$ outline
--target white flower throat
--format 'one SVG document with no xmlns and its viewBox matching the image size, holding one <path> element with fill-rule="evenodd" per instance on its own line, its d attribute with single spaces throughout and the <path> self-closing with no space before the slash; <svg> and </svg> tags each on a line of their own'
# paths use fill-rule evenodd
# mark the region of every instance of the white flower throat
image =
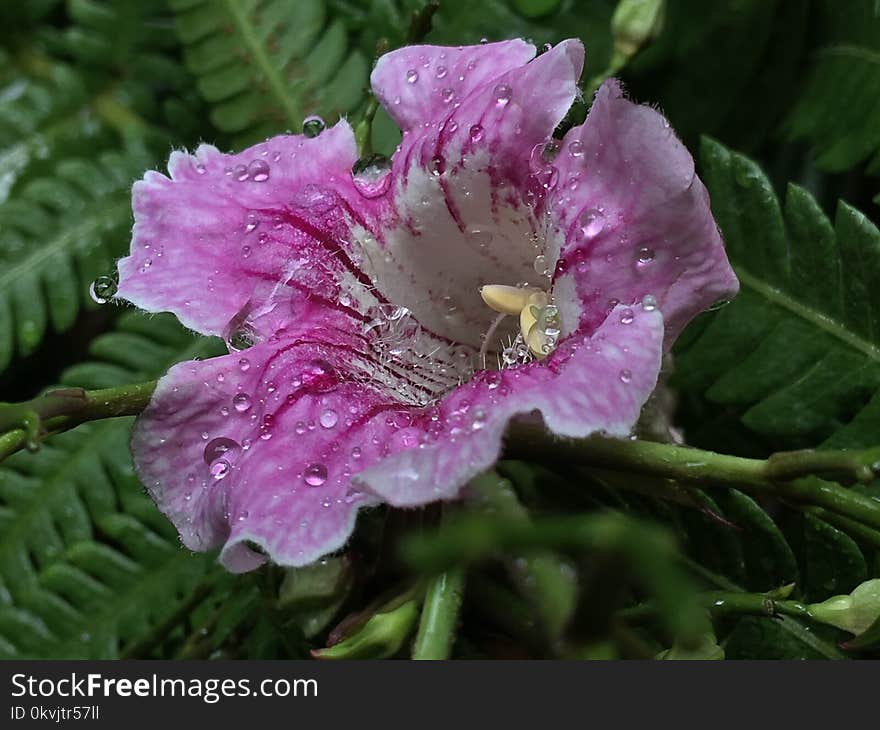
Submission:
<svg viewBox="0 0 880 730">
<path fill-rule="evenodd" d="M 505 285 L 485 285 L 479 290 L 483 301 L 493 310 L 502 315 L 517 316 L 519 321 L 519 335 L 531 355 L 542 360 L 554 351 L 560 332 L 558 308 L 553 304 L 549 293 L 536 287 L 517 287 Z"/>
</svg>

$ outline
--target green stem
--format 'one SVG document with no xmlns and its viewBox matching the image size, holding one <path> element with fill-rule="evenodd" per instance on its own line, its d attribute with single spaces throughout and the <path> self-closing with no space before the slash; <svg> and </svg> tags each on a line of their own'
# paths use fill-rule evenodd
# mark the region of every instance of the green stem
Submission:
<svg viewBox="0 0 880 730">
<path fill-rule="evenodd" d="M 733 591 L 714 591 L 699 594 L 699 603 L 715 615 L 729 613 L 754 615 L 768 617 L 789 616 L 814 621 L 814 617 L 806 605 L 797 601 L 777 599 L 768 594 Z M 619 611 L 617 616 L 628 623 L 639 623 L 656 618 L 661 610 L 654 602 L 647 602 Z"/>
<path fill-rule="evenodd" d="M 462 599 L 465 580 L 465 571 L 461 568 L 453 568 L 434 577 L 428 585 L 422 611 L 418 633 L 411 658 L 418 660 L 441 660 L 449 658 L 455 636 L 455 631 Z"/>
<path fill-rule="evenodd" d="M 516 424 L 509 430 L 506 440 L 507 457 L 539 461 L 575 463 L 625 472 L 671 478 L 711 487 L 730 486 L 749 492 L 821 507 L 874 528 L 880 528 L 880 501 L 852 492 L 836 484 L 801 477 L 818 475 L 847 482 L 872 480 L 880 468 L 880 448 L 848 451 L 801 451 L 776 454 L 765 460 L 737 457 L 686 447 L 648 441 L 594 437 L 581 440 L 550 438 L 543 429 L 534 425 Z"/>
<path fill-rule="evenodd" d="M 0 460 L 25 447 L 36 448 L 38 438 L 62 432 L 88 421 L 139 414 L 148 404 L 156 385 L 156 381 L 140 383 L 89 391 L 78 388 L 65 388 L 53 390 L 23 403 L 0 403 Z"/>
<path fill-rule="evenodd" d="M 791 600 L 779 600 L 763 594 L 720 591 L 706 594 L 703 597 L 707 606 L 712 613 L 741 613 L 764 616 L 774 616 L 785 615 L 801 619 L 814 620 L 813 615 L 805 604 Z"/>
</svg>

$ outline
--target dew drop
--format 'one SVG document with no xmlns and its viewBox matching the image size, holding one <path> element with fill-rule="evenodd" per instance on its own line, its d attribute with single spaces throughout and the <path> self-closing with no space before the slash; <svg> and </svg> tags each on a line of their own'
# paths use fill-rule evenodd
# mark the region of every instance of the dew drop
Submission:
<svg viewBox="0 0 880 730">
<path fill-rule="evenodd" d="M 231 468 L 233 462 L 240 449 L 240 445 L 234 440 L 224 437 L 218 437 L 208 442 L 205 447 L 203 454 L 204 461 L 209 467 L 209 472 L 214 479 L 221 479 L 227 475 Z"/>
<path fill-rule="evenodd" d="M 302 133 L 308 138 L 314 138 L 321 134 L 326 127 L 326 124 L 320 116 L 312 115 L 313 116 L 306 117 L 303 122 Z"/>
<path fill-rule="evenodd" d="M 233 168 L 233 174 L 237 181 L 242 182 L 247 180 L 249 176 L 248 170 L 246 166 L 242 165 L 238 165 Z"/>
<path fill-rule="evenodd" d="M 385 193 L 389 188 L 391 180 L 390 172 L 391 168 L 390 160 L 385 156 L 376 154 L 359 159 L 352 168 L 352 179 L 355 187 L 362 196 L 369 199 L 377 197 Z"/>
<path fill-rule="evenodd" d="M 628 369 L 622 369 L 619 373 L 619 378 L 623 383 L 627 383 L 631 382 L 632 378 L 632 372 Z"/>
<path fill-rule="evenodd" d="M 436 69 L 435 74 L 437 79 L 441 79 L 446 76 L 448 71 L 446 67 L 440 64 Z"/>
<path fill-rule="evenodd" d="M 270 173 L 270 167 L 266 161 L 259 159 L 254 159 L 248 166 L 247 170 L 249 178 L 254 182 L 264 182 L 269 179 Z"/>
<path fill-rule="evenodd" d="M 483 136 L 483 128 L 480 124 L 476 124 L 470 127 L 469 134 L 471 141 L 475 143 L 480 141 Z"/>
<path fill-rule="evenodd" d="M 539 255 L 535 257 L 533 267 L 536 273 L 541 276 L 547 276 L 549 272 L 548 269 L 547 258 L 543 255 Z"/>
<path fill-rule="evenodd" d="M 117 290 L 117 282 L 113 277 L 104 275 L 97 278 L 92 282 L 89 288 L 89 293 L 92 300 L 98 304 L 105 304 L 114 296 Z"/>
<path fill-rule="evenodd" d="M 251 398 L 245 393 L 238 393 L 233 397 L 232 402 L 235 410 L 241 413 L 248 411 L 251 407 Z"/>
<path fill-rule="evenodd" d="M 600 234 L 604 229 L 606 221 L 603 213 L 596 208 L 590 208 L 582 213 L 579 220 L 581 232 L 584 238 L 588 240 L 593 238 Z"/>
<path fill-rule="evenodd" d="M 215 480 L 219 480 L 225 477 L 231 469 L 231 465 L 225 458 L 220 458 L 213 462 L 212 462 L 209 468 L 209 472 Z"/>
<path fill-rule="evenodd" d="M 570 156 L 575 158 L 583 156 L 584 150 L 583 143 L 579 140 L 573 140 L 568 146 Z"/>
<path fill-rule="evenodd" d="M 326 466 L 320 463 L 312 463 L 303 471 L 303 479 L 309 486 L 318 487 L 322 485 L 326 482 L 328 474 Z"/>
<path fill-rule="evenodd" d="M 500 84 L 495 87 L 494 92 L 496 102 L 498 106 L 506 106 L 510 101 L 512 97 L 512 90 L 510 86 L 505 84 Z"/>
<path fill-rule="evenodd" d="M 651 263 L 655 259 L 655 254 L 654 250 L 648 247 L 640 247 L 637 252 L 637 262 L 642 265 Z"/>
<path fill-rule="evenodd" d="M 319 423 L 323 428 L 330 429 L 336 425 L 338 421 L 338 415 L 333 409 L 329 409 L 322 412 L 319 418 Z"/>
<path fill-rule="evenodd" d="M 631 324 L 634 320 L 634 314 L 632 309 L 628 308 L 621 311 L 620 318 L 620 322 L 625 325 Z"/>
<path fill-rule="evenodd" d="M 256 229 L 260 222 L 260 217 L 258 211 L 250 211 L 247 213 L 246 220 L 245 231 L 249 233 Z"/>
<path fill-rule="evenodd" d="M 431 159 L 428 164 L 428 168 L 431 174 L 435 176 L 440 176 L 444 172 L 445 168 L 445 161 L 440 157 L 438 156 Z"/>
<path fill-rule="evenodd" d="M 249 327 L 241 326 L 230 330 L 225 337 L 226 344 L 230 352 L 236 352 L 247 349 L 255 344 L 256 340 L 256 335 Z"/>
<path fill-rule="evenodd" d="M 479 248 L 484 249 L 490 244 L 493 239 L 494 235 L 490 230 L 475 227 L 469 230 L 468 233 L 469 239 L 475 243 Z"/>
<path fill-rule="evenodd" d="M 247 372 L 250 367 L 250 361 L 246 358 L 241 358 L 239 361 L 239 367 L 242 372 Z"/>
<path fill-rule="evenodd" d="M 646 294 L 642 299 L 642 306 L 645 311 L 654 311 L 657 307 L 657 301 L 655 296 L 650 294 Z"/>
</svg>

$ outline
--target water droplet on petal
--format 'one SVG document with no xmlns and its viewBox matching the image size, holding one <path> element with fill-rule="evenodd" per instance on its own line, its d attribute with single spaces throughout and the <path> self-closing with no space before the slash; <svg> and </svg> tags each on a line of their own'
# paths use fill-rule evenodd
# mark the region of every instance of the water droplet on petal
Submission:
<svg viewBox="0 0 880 730">
<path fill-rule="evenodd" d="M 391 168 L 390 160 L 382 155 L 371 155 L 357 161 L 352 168 L 352 180 L 359 193 L 367 198 L 375 198 L 385 193 L 389 188 L 391 180 L 390 172 Z"/>
<path fill-rule="evenodd" d="M 533 267 L 535 272 L 541 276 L 545 276 L 548 275 L 548 266 L 546 257 L 543 255 L 539 255 L 535 257 Z"/>
<path fill-rule="evenodd" d="M 631 324 L 634 320 L 634 314 L 632 309 L 628 308 L 621 311 L 620 318 L 620 322 L 625 325 Z"/>
<path fill-rule="evenodd" d="M 590 208 L 582 213 L 579 221 L 582 235 L 585 239 L 589 240 L 600 234 L 604 229 L 606 221 L 604 214 L 600 211 L 594 208 Z"/>
<path fill-rule="evenodd" d="M 471 126 L 469 131 L 469 135 L 472 142 L 478 142 L 482 139 L 483 135 L 483 128 L 480 124 L 476 124 Z"/>
<path fill-rule="evenodd" d="M 444 88 L 441 93 L 441 97 L 444 103 L 449 103 L 454 99 L 455 93 L 452 88 Z"/>
<path fill-rule="evenodd" d="M 476 244 L 479 248 L 484 249 L 490 244 L 494 237 L 493 232 L 484 228 L 479 228 L 475 227 L 468 231 L 468 236 L 470 240 Z"/>
<path fill-rule="evenodd" d="M 568 146 L 569 153 L 571 157 L 577 158 L 582 156 L 584 152 L 584 148 L 583 143 L 579 140 L 573 140 Z"/>
<path fill-rule="evenodd" d="M 250 367 L 250 363 L 248 359 L 242 357 L 239 361 L 239 366 L 241 371 L 244 372 L 248 371 Z"/>
<path fill-rule="evenodd" d="M 445 168 L 445 164 L 444 159 L 438 156 L 431 159 L 428 164 L 428 168 L 430 173 L 435 176 L 440 176 L 444 172 Z"/>
<path fill-rule="evenodd" d="M 441 79 L 446 76 L 448 71 L 446 67 L 440 64 L 436 69 L 435 74 L 437 79 Z"/>
<path fill-rule="evenodd" d="M 637 252 L 637 262 L 642 265 L 651 263 L 655 259 L 655 254 L 654 250 L 648 247 L 640 247 Z"/>
<path fill-rule="evenodd" d="M 270 173 L 270 167 L 266 161 L 260 159 L 256 159 L 249 164 L 247 170 L 249 178 L 255 182 L 264 182 L 269 179 Z"/>
<path fill-rule="evenodd" d="M 98 304 L 105 304 L 114 296 L 117 290 L 117 283 L 114 277 L 104 275 L 97 278 L 92 282 L 89 288 L 90 297 Z"/>
<path fill-rule="evenodd" d="M 619 379 L 624 383 L 629 383 L 632 379 L 632 372 L 628 369 L 622 369 L 619 374 Z"/>
<path fill-rule="evenodd" d="M 313 116 L 306 117 L 303 123 L 302 133 L 308 138 L 314 138 L 320 135 L 322 131 L 326 128 L 326 124 L 320 116 L 312 115 Z"/>
<path fill-rule="evenodd" d="M 232 464 L 240 450 L 240 445 L 234 440 L 224 437 L 218 437 L 208 442 L 205 447 L 203 454 L 204 461 L 209 467 L 209 472 L 214 479 L 221 479 L 227 475 L 231 469 Z"/>
<path fill-rule="evenodd" d="M 235 410 L 241 413 L 248 411 L 251 407 L 251 398 L 245 393 L 238 393 L 233 397 L 232 402 Z"/>
<path fill-rule="evenodd" d="M 409 84 L 415 84 L 418 80 L 419 76 L 418 72 L 414 69 L 409 69 L 406 73 L 406 79 Z"/>
<path fill-rule="evenodd" d="M 338 421 L 338 415 L 333 409 L 329 409 L 322 412 L 319 418 L 319 423 L 323 428 L 330 429 L 336 425 Z"/>
<path fill-rule="evenodd" d="M 260 222 L 260 217 L 258 211 L 249 211 L 246 216 L 246 220 L 245 231 L 249 233 L 257 228 Z"/>
<path fill-rule="evenodd" d="M 495 99 L 498 106 L 503 106 L 507 105 L 512 97 L 512 90 L 510 86 L 505 84 L 498 84 L 494 90 Z"/>
<path fill-rule="evenodd" d="M 233 168 L 233 175 L 237 181 L 242 182 L 248 180 L 249 174 L 246 166 L 242 165 L 238 165 Z"/>
<path fill-rule="evenodd" d="M 657 301 L 656 297 L 650 294 L 646 294 L 642 299 L 642 306 L 645 311 L 654 311 L 657 307 Z"/>
<path fill-rule="evenodd" d="M 328 474 L 326 466 L 320 463 L 312 463 L 303 471 L 303 479 L 309 486 L 318 487 L 322 485 L 326 482 Z"/>
</svg>

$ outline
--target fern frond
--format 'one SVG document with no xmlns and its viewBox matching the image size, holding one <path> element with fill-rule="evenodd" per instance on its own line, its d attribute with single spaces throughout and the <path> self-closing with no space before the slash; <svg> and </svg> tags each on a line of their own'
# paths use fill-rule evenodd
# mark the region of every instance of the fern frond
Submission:
<svg viewBox="0 0 880 730">
<path fill-rule="evenodd" d="M 117 657 L 121 647 L 137 642 L 185 600 L 211 569 L 211 556 L 193 556 L 179 547 L 174 529 L 146 497 L 133 472 L 128 449 L 130 418 L 86 424 L 51 440 L 39 453 L 15 456 L 0 466 L 0 656 Z M 193 337 L 167 316 L 151 318 L 130 313 L 121 317 L 116 331 L 97 338 L 91 350 L 95 360 L 68 370 L 63 379 L 66 385 L 101 387 L 161 374 L 173 361 L 216 353 L 217 342 Z M 137 348 L 137 358 L 121 356 L 129 347 Z"/>
<path fill-rule="evenodd" d="M 213 107 L 211 119 L 220 130 L 234 135 L 234 146 L 240 146 L 286 129 L 299 131 L 304 115 L 321 114 L 329 121 L 354 109 L 363 97 L 368 71 L 367 57 L 359 50 L 350 48 L 348 32 L 343 22 L 328 15 L 325 0 L 304 0 L 294 3 L 276 0 L 170 0 L 177 15 L 177 31 L 184 45 L 186 64 L 197 77 L 200 92 Z"/>
<path fill-rule="evenodd" d="M 714 210 L 743 289 L 734 302 L 703 319 L 683 341 L 678 357 L 678 384 L 684 393 L 738 415 L 740 422 L 774 449 L 811 446 L 824 441 L 827 446 L 848 447 L 876 445 L 880 420 L 880 231 L 865 215 L 841 201 L 833 225 L 808 192 L 790 184 L 782 207 L 766 177 L 755 163 L 706 138 L 702 146 L 702 163 Z"/>
<path fill-rule="evenodd" d="M 16 196 L 0 206 L 0 371 L 10 362 L 16 349 L 20 355 L 27 355 L 41 343 L 50 323 L 56 331 L 63 331 L 72 324 L 84 303 L 91 305 L 88 295 L 89 283 L 98 275 L 107 272 L 126 247 L 131 220 L 130 183 L 150 163 L 151 157 L 143 149 L 131 148 L 124 153 L 105 152 L 90 158 L 66 159 L 58 162 L 52 175 L 28 181 Z"/>
</svg>

